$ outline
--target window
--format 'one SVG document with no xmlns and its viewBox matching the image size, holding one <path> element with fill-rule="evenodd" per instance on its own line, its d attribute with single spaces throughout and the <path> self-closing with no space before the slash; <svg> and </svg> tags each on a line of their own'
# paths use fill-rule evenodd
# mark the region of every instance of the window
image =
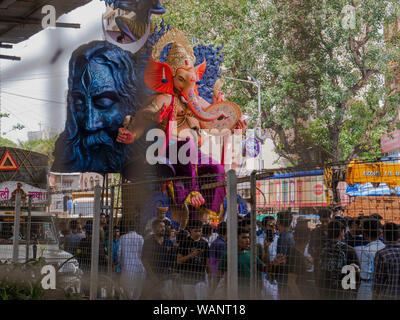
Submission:
<svg viewBox="0 0 400 320">
<path fill-rule="evenodd" d="M 52 244 L 56 243 L 56 238 L 55 233 L 52 222 L 49 218 L 39 217 L 32 217 L 31 226 L 31 240 L 32 245 L 35 238 L 38 244 Z M 13 244 L 13 231 L 14 219 L 11 215 L 11 217 L 0 217 L 0 244 Z M 26 243 L 27 227 L 27 218 L 22 216 L 20 226 L 19 243 Z"/>
<path fill-rule="evenodd" d="M 281 189 L 280 187 L 281 183 L 279 182 L 275 182 L 275 186 L 276 200 L 277 203 L 280 203 L 281 199 Z"/>
<path fill-rule="evenodd" d="M 290 203 L 295 203 L 295 182 L 294 180 L 290 180 L 289 189 L 289 197 L 290 199 L 289 198 Z"/>
<path fill-rule="evenodd" d="M 72 181 L 63 181 L 62 186 L 64 188 L 72 188 Z"/>
<path fill-rule="evenodd" d="M 282 186 L 283 200 L 282 198 L 283 203 L 288 203 L 288 181 L 283 181 Z"/>
<path fill-rule="evenodd" d="M 57 201 L 56 204 L 56 209 L 63 209 L 63 201 Z"/>
<path fill-rule="evenodd" d="M 303 182 L 302 180 L 298 180 L 297 185 L 297 195 L 298 203 L 300 204 L 302 203 L 303 187 Z"/>
</svg>

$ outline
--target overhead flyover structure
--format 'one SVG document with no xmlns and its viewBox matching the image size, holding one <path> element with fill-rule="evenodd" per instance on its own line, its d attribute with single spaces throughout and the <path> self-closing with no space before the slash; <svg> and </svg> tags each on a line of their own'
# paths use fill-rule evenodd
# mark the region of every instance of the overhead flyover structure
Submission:
<svg viewBox="0 0 400 320">
<path fill-rule="evenodd" d="M 42 30 L 42 19 L 46 14 L 42 13 L 42 8 L 47 5 L 52 5 L 55 9 L 57 19 L 62 15 L 67 13 L 90 2 L 92 0 L 0 0 L 0 48 L 7 49 L 11 49 L 13 44 L 19 43 L 28 39 L 35 34 Z M 73 28 L 80 28 L 80 24 L 68 23 L 56 23 L 56 27 Z M 20 57 L 5 55 L 0 55 L 0 59 L 16 60 L 20 60 Z"/>
</svg>

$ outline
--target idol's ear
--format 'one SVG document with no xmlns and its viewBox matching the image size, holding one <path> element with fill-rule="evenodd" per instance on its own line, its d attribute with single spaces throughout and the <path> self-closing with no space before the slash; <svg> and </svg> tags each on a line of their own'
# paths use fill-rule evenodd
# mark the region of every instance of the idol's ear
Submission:
<svg viewBox="0 0 400 320">
<path fill-rule="evenodd" d="M 196 67 L 195 66 L 196 78 L 197 78 L 196 85 L 194 90 L 196 95 L 199 95 L 198 91 L 198 87 L 201 82 L 201 79 L 204 73 L 205 73 L 206 67 L 206 60 L 204 60 L 204 62 Z"/>
<path fill-rule="evenodd" d="M 164 63 L 155 61 L 151 58 L 150 58 L 146 66 L 144 73 L 144 80 L 147 86 L 152 90 L 157 92 L 169 94 L 174 95 L 173 86 L 173 74 L 170 66 Z"/>
<path fill-rule="evenodd" d="M 204 62 L 196 67 L 195 68 L 196 74 L 198 78 L 197 80 L 200 81 L 202 77 L 205 72 L 207 64 L 205 59 Z"/>
</svg>

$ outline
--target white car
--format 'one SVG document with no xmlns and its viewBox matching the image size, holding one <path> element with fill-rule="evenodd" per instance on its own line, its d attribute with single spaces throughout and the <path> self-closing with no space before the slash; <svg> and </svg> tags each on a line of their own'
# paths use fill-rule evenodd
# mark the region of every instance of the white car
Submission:
<svg viewBox="0 0 400 320">
<path fill-rule="evenodd" d="M 61 275 L 63 286 L 65 288 L 70 288 L 75 292 L 80 292 L 80 276 L 82 272 L 79 267 L 78 261 L 74 258 L 66 262 L 73 255 L 61 249 L 60 249 L 55 226 L 52 218 L 48 212 L 33 212 L 31 214 L 31 226 L 29 248 L 29 259 L 43 257 L 47 264 L 58 267 L 65 263 L 59 271 L 58 275 Z M 0 211 L 0 262 L 11 262 L 13 258 L 13 241 L 14 215 L 14 211 Z M 23 263 L 26 261 L 26 250 L 27 240 L 26 242 L 28 223 L 28 212 L 21 212 L 20 219 L 19 243 L 18 248 L 19 253 L 18 258 L 18 262 Z"/>
</svg>

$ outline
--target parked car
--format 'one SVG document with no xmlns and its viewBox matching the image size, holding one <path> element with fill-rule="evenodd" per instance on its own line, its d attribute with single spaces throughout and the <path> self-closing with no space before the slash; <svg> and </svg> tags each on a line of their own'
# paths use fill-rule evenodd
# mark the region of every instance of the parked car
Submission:
<svg viewBox="0 0 400 320">
<path fill-rule="evenodd" d="M 30 242 L 28 242 L 29 252 L 28 259 L 44 257 L 46 264 L 55 266 L 56 268 L 62 266 L 58 273 L 62 277 L 63 288 L 71 288 L 76 292 L 80 292 L 80 276 L 82 272 L 79 267 L 79 264 L 76 258 L 72 258 L 72 254 L 60 249 L 58 237 L 53 219 L 48 212 L 31 212 L 31 219 Z M 0 211 L 0 262 L 11 262 L 13 258 L 14 211 Z M 27 212 L 21 212 L 20 221 L 20 228 L 18 238 L 18 262 L 22 263 L 27 260 L 26 253 L 28 229 L 28 216 Z"/>
</svg>

